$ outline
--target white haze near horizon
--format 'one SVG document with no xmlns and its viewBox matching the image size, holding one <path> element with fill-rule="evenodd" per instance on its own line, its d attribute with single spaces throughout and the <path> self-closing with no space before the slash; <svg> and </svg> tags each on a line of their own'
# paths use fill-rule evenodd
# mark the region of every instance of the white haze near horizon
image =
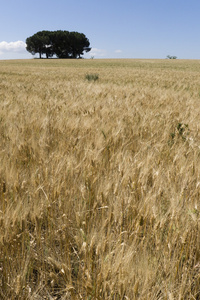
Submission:
<svg viewBox="0 0 200 300">
<path fill-rule="evenodd" d="M 22 42 L 24 41 L 20 41 L 10 42 L 9 42 L 4 41 L 0 42 L 0 54 L 3 54 L 7 52 L 24 52 L 26 49 L 26 43 Z"/>
</svg>

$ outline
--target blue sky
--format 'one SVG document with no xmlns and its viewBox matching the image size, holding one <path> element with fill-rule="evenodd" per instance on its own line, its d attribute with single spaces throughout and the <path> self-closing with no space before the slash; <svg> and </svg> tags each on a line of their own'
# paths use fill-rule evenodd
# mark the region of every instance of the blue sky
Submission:
<svg viewBox="0 0 200 300">
<path fill-rule="evenodd" d="M 26 38 L 41 30 L 63 30 L 83 32 L 89 39 L 92 49 L 88 54 L 84 55 L 85 59 L 93 56 L 96 58 L 166 58 L 167 55 L 173 55 L 183 59 L 200 59 L 200 0 L 103 0 L 99 1 L 95 0 L 59 0 L 55 1 L 49 0 L 0 0 L 0 33 L 0 59 L 30 58 L 34 57 L 25 50 L 25 44 Z"/>
</svg>

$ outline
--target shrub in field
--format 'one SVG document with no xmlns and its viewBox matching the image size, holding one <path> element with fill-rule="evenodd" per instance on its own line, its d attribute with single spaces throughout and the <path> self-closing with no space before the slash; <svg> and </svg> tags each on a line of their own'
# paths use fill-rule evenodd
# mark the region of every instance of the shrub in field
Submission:
<svg viewBox="0 0 200 300">
<path fill-rule="evenodd" d="M 181 137 L 183 141 L 186 141 L 186 137 L 188 137 L 189 133 L 189 131 L 188 124 L 184 124 L 179 122 L 176 126 L 174 131 L 170 133 L 170 137 L 169 144 L 172 145 L 174 144 L 175 139 L 176 135 L 178 138 Z"/>
<path fill-rule="evenodd" d="M 85 77 L 88 81 L 97 81 L 99 79 L 99 75 L 95 73 L 96 74 L 92 73 L 94 74 L 86 74 Z"/>
</svg>

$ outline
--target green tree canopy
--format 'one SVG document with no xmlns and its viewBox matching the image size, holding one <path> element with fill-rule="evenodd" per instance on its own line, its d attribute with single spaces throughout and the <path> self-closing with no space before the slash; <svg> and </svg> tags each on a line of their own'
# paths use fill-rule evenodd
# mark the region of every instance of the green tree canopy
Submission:
<svg viewBox="0 0 200 300">
<path fill-rule="evenodd" d="M 175 56 L 167 55 L 167 58 L 170 59 L 177 59 L 177 56 Z"/>
<path fill-rule="evenodd" d="M 38 52 L 41 59 L 42 54 L 46 54 L 46 59 L 55 55 L 59 58 L 80 58 L 83 53 L 91 51 L 89 39 L 83 33 L 64 31 L 59 30 L 57 31 L 40 31 L 32 36 L 26 39 L 27 48 L 26 46 L 27 51 L 34 55 Z"/>
</svg>

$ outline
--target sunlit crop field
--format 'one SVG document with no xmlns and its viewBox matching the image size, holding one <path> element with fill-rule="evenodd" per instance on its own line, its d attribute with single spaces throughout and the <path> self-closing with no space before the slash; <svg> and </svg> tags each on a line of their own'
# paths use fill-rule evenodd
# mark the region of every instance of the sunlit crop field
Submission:
<svg viewBox="0 0 200 300">
<path fill-rule="evenodd" d="M 26 60 L 0 61 L 0 299 L 101 300 L 167 299 L 171 300 L 200 299 L 200 61 L 178 60 L 44 60 Z M 96 74 L 97 80 L 92 80 L 88 75 Z"/>
</svg>

